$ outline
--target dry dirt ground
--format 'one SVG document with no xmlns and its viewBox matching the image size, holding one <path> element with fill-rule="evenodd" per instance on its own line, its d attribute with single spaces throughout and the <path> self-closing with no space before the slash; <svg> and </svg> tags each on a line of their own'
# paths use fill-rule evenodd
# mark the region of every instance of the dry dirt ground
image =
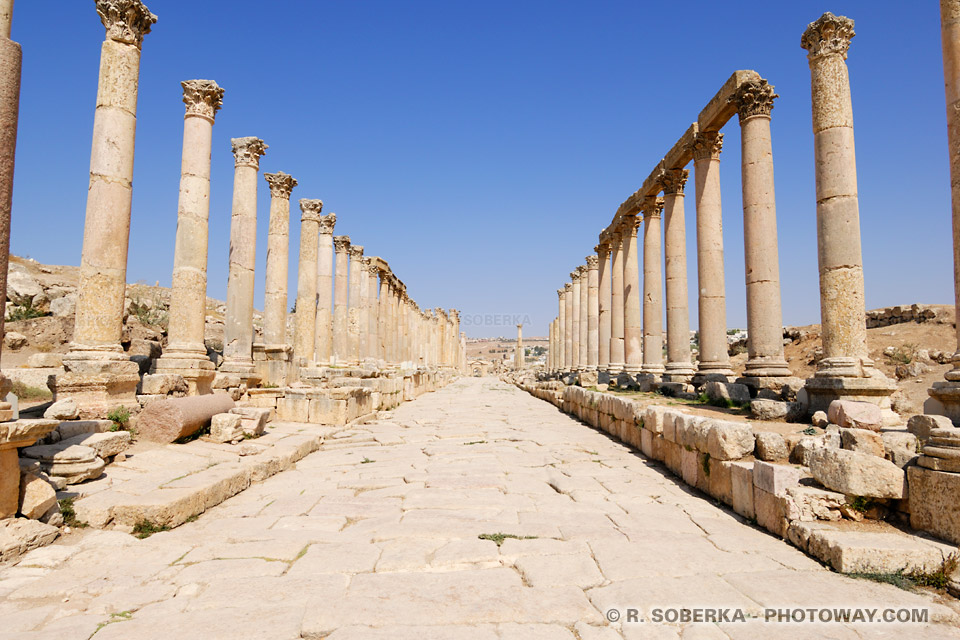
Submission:
<svg viewBox="0 0 960 640">
<path fill-rule="evenodd" d="M 0 569 L 0 638 L 7 640 L 220 639 L 506 639 L 609 640 L 624 639 L 871 638 L 960 638 L 957 601 L 833 573 L 802 553 L 698 495 L 635 452 L 514 387 L 492 378 L 466 378 L 402 406 L 389 418 L 351 430 L 345 438 L 330 441 L 290 470 L 252 487 L 177 529 L 139 540 L 121 532 L 84 530 L 28 554 L 17 566 Z M 768 608 L 843 608 L 926 611 L 928 623 L 788 623 L 763 620 Z M 686 607 L 727 611 L 729 622 L 653 622 L 656 608 L 665 612 Z"/>
</svg>

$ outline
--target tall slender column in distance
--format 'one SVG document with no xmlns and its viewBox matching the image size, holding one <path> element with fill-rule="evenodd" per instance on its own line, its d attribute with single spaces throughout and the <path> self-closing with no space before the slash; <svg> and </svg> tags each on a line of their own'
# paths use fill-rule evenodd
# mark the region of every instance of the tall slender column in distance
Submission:
<svg viewBox="0 0 960 640">
<path fill-rule="evenodd" d="M 377 299 L 379 287 L 378 277 L 379 275 L 379 269 L 375 260 L 371 258 L 367 258 L 368 289 L 367 300 L 367 350 L 365 358 L 374 364 L 378 358 L 379 330 L 378 323 L 378 303 Z"/>
<path fill-rule="evenodd" d="M 390 287 L 390 272 L 382 269 L 379 270 L 380 280 L 380 287 L 378 303 L 378 359 L 384 363 L 384 366 L 390 362 L 389 355 L 389 309 L 391 296 Z"/>
<path fill-rule="evenodd" d="M 572 294 L 573 301 L 572 352 L 572 371 L 581 371 L 584 364 L 580 361 L 581 319 L 581 292 L 582 288 L 586 283 L 582 282 L 581 275 L 581 270 L 578 266 L 570 275 L 572 280 L 573 287 Z"/>
<path fill-rule="evenodd" d="M 556 343 L 557 352 L 555 360 L 555 366 L 556 370 L 561 372 L 565 370 L 565 357 L 564 348 L 566 324 L 566 316 L 565 293 L 565 289 L 557 289 L 558 299 L 558 316 L 557 345 Z"/>
<path fill-rule="evenodd" d="M 611 264 L 611 313 L 610 361 L 607 370 L 613 376 L 623 371 L 625 363 L 624 328 L 625 315 L 624 308 L 624 282 L 623 277 L 624 271 L 623 254 L 624 236 L 619 231 L 611 234 L 610 240 L 612 249 Z"/>
<path fill-rule="evenodd" d="M 523 369 L 525 365 L 525 357 L 522 336 L 522 324 L 517 324 L 517 338 L 515 352 L 515 368 L 518 372 Z"/>
<path fill-rule="evenodd" d="M 315 360 L 314 349 L 317 318 L 318 262 L 318 233 L 321 221 L 325 217 L 321 215 L 323 203 L 320 199 L 300 199 L 299 204 L 302 213 L 301 220 L 297 294 L 295 319 L 294 352 L 295 362 L 298 367 L 306 367 Z M 330 224 L 330 234 L 334 225 Z M 323 365 L 325 361 L 317 359 Z"/>
<path fill-rule="evenodd" d="M 362 303 L 360 298 L 361 288 L 361 278 L 363 253 L 364 247 L 360 245 L 351 245 L 349 253 L 349 270 L 348 329 L 348 359 L 351 364 L 357 364 L 361 361 L 360 348 L 360 310 Z"/>
<path fill-rule="evenodd" d="M 0 5 L 0 299 L 6 301 L 11 216 L 16 145 L 17 139 L 22 58 L 21 46 L 10 39 L 12 24 L 13 0 L 1 0 Z M 10 420 L 13 416 L 12 405 L 4 400 L 12 387 L 12 381 L 0 372 L 0 421 Z M 12 453 L 1 455 L 9 455 L 13 466 L 17 465 L 16 448 Z M 4 314 L 0 314 L 0 336 L 4 335 Z M 14 489 L 12 511 L 17 511 L 17 497 Z"/>
<path fill-rule="evenodd" d="M 585 371 L 594 372 L 598 371 L 599 345 L 599 258 L 595 254 L 586 257 L 587 293 L 586 316 L 587 335 L 586 344 L 586 362 Z"/>
<path fill-rule="evenodd" d="M 317 252 L 317 293 L 316 316 L 314 343 L 314 361 L 321 366 L 326 366 L 330 364 L 333 353 L 333 325 L 334 259 L 333 236 L 336 220 L 336 213 L 332 213 L 319 217 L 319 236 Z"/>
<path fill-rule="evenodd" d="M 564 316 L 566 320 L 564 334 L 564 372 L 571 372 L 575 370 L 575 362 L 573 344 L 573 337 L 575 325 L 574 318 L 574 292 L 572 282 L 567 282 L 564 288 L 564 301 L 565 311 Z"/>
<path fill-rule="evenodd" d="M 642 329 L 640 305 L 641 297 L 637 248 L 637 233 L 640 220 L 634 215 L 624 217 L 621 231 L 623 238 L 623 253 L 624 329 L 625 361 L 624 372 L 631 374 L 636 374 L 640 372 L 642 367 Z"/>
<path fill-rule="evenodd" d="M 611 274 L 609 245 L 605 242 L 600 242 L 596 248 L 599 263 L 598 280 L 598 355 L 597 370 L 604 372 L 608 371 L 610 359 L 611 321 Z"/>
<path fill-rule="evenodd" d="M 290 199 L 293 188 L 298 184 L 296 179 L 282 172 L 263 175 L 271 191 L 271 203 L 268 233 L 264 311 L 264 345 L 278 345 L 286 343 L 287 291 L 289 256 L 289 231 Z"/>
<path fill-rule="evenodd" d="M 333 238 L 334 244 L 335 258 L 334 301 L 333 330 L 333 355 L 335 363 L 342 364 L 349 361 L 349 355 L 347 329 L 348 319 L 348 276 L 350 236 L 338 236 Z"/>
<path fill-rule="evenodd" d="M 210 393 L 216 367 L 208 357 L 204 339 L 206 307 L 212 131 L 216 114 L 222 105 L 224 90 L 211 80 L 189 80 L 181 83 L 186 107 L 177 224 L 168 329 L 168 345 L 154 365 L 153 373 L 176 373 L 183 376 L 188 385 L 188 394 L 193 395 Z"/>
<path fill-rule="evenodd" d="M 685 222 L 684 201 L 684 187 L 688 178 L 687 169 L 666 169 L 660 183 L 664 194 L 664 213 L 663 211 L 667 334 L 667 360 L 663 380 L 673 382 L 690 382 L 695 372 L 691 360 L 688 301 Z"/>
<path fill-rule="evenodd" d="M 644 203 L 643 216 L 644 226 L 643 247 L 643 359 L 642 372 L 649 375 L 660 376 L 664 371 L 662 349 L 663 345 L 662 326 L 663 309 L 662 304 L 661 239 L 661 220 L 663 201 L 656 197 L 648 197 Z"/>
</svg>

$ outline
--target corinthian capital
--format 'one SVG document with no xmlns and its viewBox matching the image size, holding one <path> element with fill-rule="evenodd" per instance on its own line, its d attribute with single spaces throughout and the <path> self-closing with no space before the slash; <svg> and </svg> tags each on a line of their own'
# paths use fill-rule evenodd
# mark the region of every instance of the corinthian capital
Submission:
<svg viewBox="0 0 960 640">
<path fill-rule="evenodd" d="M 282 172 L 264 174 L 264 177 L 268 183 L 270 188 L 272 198 L 280 198 L 288 200 L 294 187 L 299 183 L 291 175 Z"/>
<path fill-rule="evenodd" d="M 854 21 L 844 16 L 837 16 L 827 11 L 818 20 L 808 25 L 801 38 L 801 47 L 807 50 L 809 60 L 836 53 L 846 60 L 851 38 L 855 37 Z"/>
<path fill-rule="evenodd" d="M 235 157 L 235 166 L 250 166 L 259 170 L 259 160 L 261 156 L 265 154 L 268 147 L 261 139 L 254 137 L 232 138 L 232 150 Z"/>
<path fill-rule="evenodd" d="M 320 227 L 319 232 L 322 234 L 331 235 L 333 234 L 336 221 L 336 213 L 330 213 L 319 218 Z M 319 201 L 322 208 L 322 201 Z"/>
<path fill-rule="evenodd" d="M 96 10 L 106 30 L 106 37 L 117 42 L 134 45 L 140 48 L 142 44 L 143 36 L 149 33 L 153 24 L 157 23 L 158 17 L 151 13 L 145 4 L 140 0 L 96 0 Z"/>
<path fill-rule="evenodd" d="M 186 106 L 186 116 L 194 115 L 203 117 L 213 121 L 216 114 L 222 106 L 223 102 L 224 90 L 214 81 L 198 79 L 180 82 L 183 89 L 183 101 Z"/>
<path fill-rule="evenodd" d="M 364 247 L 360 245 L 351 245 L 349 249 L 351 259 L 355 260 L 359 260 L 363 258 Z"/>
<path fill-rule="evenodd" d="M 572 283 L 565 283 L 564 288 L 564 292 L 569 294 L 572 290 Z M 572 273 L 571 276 L 572 278 Z"/>
<path fill-rule="evenodd" d="M 301 221 L 315 221 L 320 222 L 322 219 L 321 213 L 323 205 L 322 200 L 314 199 L 300 199 L 299 204 L 302 214 Z"/>
<path fill-rule="evenodd" d="M 578 282 L 580 279 L 580 274 L 579 267 L 573 271 L 569 274 L 571 279 L 574 283 Z"/>
<path fill-rule="evenodd" d="M 693 155 L 695 160 L 710 159 L 718 159 L 722 148 L 723 134 L 716 131 L 707 131 L 696 134 L 691 145 Z"/>
<path fill-rule="evenodd" d="M 557 292 L 559 298 L 560 296 L 561 300 L 564 293 L 565 293 L 565 289 L 558 289 Z"/>
<path fill-rule="evenodd" d="M 665 195 L 682 195 L 689 175 L 689 171 L 684 169 L 666 169 L 661 176 L 661 187 Z"/>
<path fill-rule="evenodd" d="M 374 278 L 378 277 L 380 271 L 376 261 L 372 258 L 365 258 L 365 263 L 368 274 L 370 277 Z"/>
<path fill-rule="evenodd" d="M 779 97 L 774 91 L 774 87 L 764 79 L 748 81 L 740 85 L 728 101 L 735 104 L 741 121 L 752 116 L 762 115 L 769 116 L 774 105 L 774 99 Z"/>
<path fill-rule="evenodd" d="M 635 238 L 637 235 L 637 230 L 642 221 L 635 215 L 629 215 L 622 218 L 620 230 L 621 238 Z"/>
<path fill-rule="evenodd" d="M 663 199 L 655 196 L 647 196 L 642 203 L 642 210 L 644 215 L 644 219 L 649 218 L 660 218 L 664 205 Z"/>
<path fill-rule="evenodd" d="M 586 266 L 588 270 L 594 270 L 598 269 L 599 265 L 599 259 L 597 255 L 586 256 L 586 261 L 587 265 Z"/>
<path fill-rule="evenodd" d="M 350 246 L 350 236 L 337 236 L 333 238 L 335 252 L 340 253 L 344 252 L 349 250 Z"/>
</svg>

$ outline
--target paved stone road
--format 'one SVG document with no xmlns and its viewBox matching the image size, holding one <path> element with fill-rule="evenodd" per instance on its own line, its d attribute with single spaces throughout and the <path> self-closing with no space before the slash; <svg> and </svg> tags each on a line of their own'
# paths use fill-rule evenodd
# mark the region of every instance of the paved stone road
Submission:
<svg viewBox="0 0 960 640">
<path fill-rule="evenodd" d="M 0 570 L 0 637 L 32 639 L 196 639 L 297 638 L 453 639 L 780 638 L 960 638 L 955 610 L 929 597 L 834 574 L 781 541 L 751 527 L 686 488 L 630 450 L 509 385 L 488 379 L 466 379 L 400 407 L 391 419 L 354 430 L 284 472 L 208 511 L 196 521 L 141 541 L 123 533 L 87 531 L 29 555 L 17 566 Z M 928 610 L 932 624 L 777 624 L 758 621 L 669 625 L 627 622 L 627 609 L 686 607 L 739 608 L 749 615 L 761 615 L 767 607 L 823 607 L 918 608 Z M 605 614 L 615 608 L 623 613 L 620 622 L 606 627 Z M 516 536 L 497 543 L 477 536 L 501 533 Z"/>
</svg>

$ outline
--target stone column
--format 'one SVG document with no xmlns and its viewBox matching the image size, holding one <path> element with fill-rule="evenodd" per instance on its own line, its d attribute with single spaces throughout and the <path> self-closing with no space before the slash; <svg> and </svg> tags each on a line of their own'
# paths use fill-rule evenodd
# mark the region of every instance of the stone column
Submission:
<svg viewBox="0 0 960 640">
<path fill-rule="evenodd" d="M 368 289 L 367 298 L 367 350 L 365 358 L 375 365 L 378 358 L 379 330 L 378 325 L 378 303 L 377 299 L 379 286 L 378 278 L 379 270 L 375 260 L 367 258 L 367 285 Z"/>
<path fill-rule="evenodd" d="M 358 312 L 357 311 L 358 322 L 358 363 L 362 364 L 367 357 L 368 341 L 369 309 L 369 295 L 368 270 L 370 262 L 369 257 L 363 257 L 355 263 L 359 271 L 358 277 L 359 281 Z"/>
<path fill-rule="evenodd" d="M 624 328 L 625 361 L 624 372 L 631 374 L 636 374 L 640 372 L 642 367 L 642 331 L 640 307 L 641 297 L 637 248 L 637 232 L 640 221 L 635 215 L 624 216 L 621 232 L 623 237 L 623 254 Z"/>
<path fill-rule="evenodd" d="M 294 346 L 295 361 L 298 367 L 308 367 L 315 359 L 314 351 L 317 316 L 318 264 L 318 233 L 321 221 L 325 217 L 321 215 L 323 203 L 320 199 L 300 199 L 299 204 L 302 213 L 301 222 L 295 325 Z M 326 364 L 318 356 L 319 364 Z M 334 223 L 330 223 L 330 234 Z"/>
<path fill-rule="evenodd" d="M 342 364 L 349 361 L 348 335 L 348 272 L 350 241 L 350 236 L 338 236 L 333 238 L 336 264 L 335 271 L 333 328 L 333 356 L 335 364 Z"/>
<path fill-rule="evenodd" d="M 578 327 L 579 333 L 577 362 L 578 366 L 578 371 L 586 371 L 588 362 L 589 312 L 589 281 L 588 268 L 584 265 L 580 265 L 578 269 L 580 276 L 579 319 Z"/>
<path fill-rule="evenodd" d="M 737 106 L 741 131 L 742 171 L 748 347 L 748 356 L 743 377 L 739 381 L 755 388 L 771 388 L 779 392 L 783 378 L 792 375 L 784 358 L 776 212 L 770 122 L 770 115 L 776 95 L 772 86 L 762 79 L 745 83 L 739 87 L 731 100 Z"/>
<path fill-rule="evenodd" d="M 597 370 L 603 372 L 608 371 L 610 362 L 611 318 L 611 275 L 609 246 L 606 242 L 602 242 L 596 246 L 599 266 L 598 277 L 598 351 Z"/>
<path fill-rule="evenodd" d="M 704 376 L 713 374 L 726 377 L 733 375 L 729 362 L 726 328 L 725 287 L 723 253 L 722 220 L 722 210 L 719 171 L 723 134 L 713 131 L 697 133 L 693 143 L 693 152 L 695 169 L 699 298 L 699 356 L 698 373 L 694 381 L 699 382 Z"/>
<path fill-rule="evenodd" d="M 852 20 L 827 13 L 808 26 L 801 39 L 801 46 L 807 50 L 811 72 L 812 106 L 816 172 L 818 255 L 820 286 L 823 357 L 819 362 L 814 378 L 807 381 L 811 411 L 826 409 L 830 401 L 839 397 L 872 401 L 886 407 L 896 384 L 877 371 L 867 354 L 866 325 L 851 95 L 846 60 L 850 40 L 854 35 Z"/>
<path fill-rule="evenodd" d="M 610 349 L 610 358 L 607 370 L 611 375 L 616 375 L 623 371 L 625 363 L 624 328 L 625 315 L 624 306 L 624 271 L 623 252 L 624 236 L 618 232 L 611 233 L 610 240 L 612 249 L 611 266 L 611 293 L 610 320 L 611 326 Z"/>
<path fill-rule="evenodd" d="M 586 316 L 587 335 L 586 340 L 586 363 L 585 370 L 592 373 L 598 371 L 599 345 L 599 258 L 595 255 L 586 256 L 587 270 L 587 293 Z"/>
<path fill-rule="evenodd" d="M 945 91 L 947 108 L 947 135 L 951 181 L 955 295 L 955 307 L 960 313 L 960 0 L 941 0 L 940 4 Z M 928 392 L 931 397 L 924 405 L 924 413 L 936 413 L 949 416 L 955 424 L 960 424 L 960 323 L 956 323 L 958 347 L 952 359 L 953 368 L 945 374 L 946 382 L 936 382 Z"/>
<path fill-rule="evenodd" d="M 553 371 L 554 343 L 554 322 L 552 319 L 548 326 L 548 348 L 546 366 L 547 373 Z"/>
<path fill-rule="evenodd" d="M 188 394 L 193 395 L 210 393 L 216 365 L 208 358 L 204 339 L 206 308 L 210 181 L 212 132 L 216 114 L 222 105 L 224 90 L 211 80 L 189 80 L 181 83 L 186 107 L 173 274 L 169 312 L 168 345 L 154 365 L 153 373 L 182 375 L 188 384 Z"/>
<path fill-rule="evenodd" d="M 255 137 L 232 138 L 232 147 L 235 158 L 235 173 L 231 225 L 230 252 L 227 297 L 227 309 L 224 332 L 224 360 L 220 367 L 222 372 L 239 374 L 249 387 L 255 386 L 258 381 L 252 360 L 255 256 L 257 213 L 257 177 L 259 169 L 259 160 L 268 147 L 263 141 Z"/>
<path fill-rule="evenodd" d="M 389 355 L 389 310 L 390 300 L 392 296 L 390 289 L 390 273 L 381 269 L 379 273 L 380 277 L 380 287 L 378 303 L 378 335 L 379 339 L 378 348 L 378 359 L 383 362 L 385 367 L 390 362 Z"/>
<path fill-rule="evenodd" d="M 78 400 L 83 417 L 101 417 L 118 405 L 139 409 L 135 394 L 139 378 L 138 365 L 130 361 L 121 347 L 131 206 L 139 71 L 142 40 L 157 19 L 140 0 L 97 0 L 96 9 L 106 30 L 106 38 L 101 49 L 99 81 L 94 121 L 89 183 L 73 342 L 64 360 L 66 374 L 57 378 L 57 392 Z M 14 61 L 4 59 L 3 66 Z"/>
<path fill-rule="evenodd" d="M 557 289 L 558 299 L 558 317 L 557 340 L 557 352 L 555 360 L 555 367 L 557 371 L 561 372 L 565 370 L 565 355 L 564 350 L 566 326 L 566 318 L 565 289 Z"/>
<path fill-rule="evenodd" d="M 572 296 L 573 300 L 572 346 L 572 362 L 571 371 L 580 371 L 583 366 L 580 359 L 581 319 L 581 291 L 586 283 L 581 281 L 581 268 L 577 267 L 575 271 L 570 274 L 573 285 Z"/>
<path fill-rule="evenodd" d="M 350 249 L 348 317 L 348 359 L 351 364 L 357 364 L 361 361 L 360 328 L 360 310 L 362 306 L 361 295 L 362 284 L 361 279 L 363 253 L 364 247 L 359 245 L 352 245 Z"/>
<path fill-rule="evenodd" d="M 648 197 L 644 202 L 643 216 L 644 226 L 643 251 L 643 362 L 641 371 L 645 374 L 659 377 L 664 371 L 662 349 L 663 345 L 662 326 L 663 309 L 662 304 L 661 239 L 661 215 L 664 204 L 662 200 L 656 197 Z"/>
<path fill-rule="evenodd" d="M 523 369 L 525 364 L 525 357 L 522 338 L 522 323 L 517 325 L 517 343 L 515 351 L 515 368 L 518 372 Z"/>
<path fill-rule="evenodd" d="M 13 0 L 0 0 L 0 300 L 6 301 L 10 230 L 16 142 L 17 138 L 22 54 L 20 45 L 10 39 L 13 7 Z M 0 372 L 0 421 L 10 420 L 13 416 L 12 406 L 4 400 L 12 387 L 12 381 Z M 4 314 L 0 314 L 0 338 L 4 335 Z M 17 454 L 15 449 L 9 455 L 13 465 L 17 465 Z M 15 514 L 17 505 L 12 507 Z"/>
<path fill-rule="evenodd" d="M 336 220 L 336 215 L 332 213 L 319 218 L 319 236 L 317 252 L 317 293 L 316 316 L 314 340 L 314 360 L 318 366 L 328 366 L 331 362 L 331 358 L 333 354 L 333 306 L 334 278 L 333 263 L 334 259 L 333 236 Z"/>
<path fill-rule="evenodd" d="M 667 361 L 663 377 L 664 381 L 688 383 L 696 372 L 691 361 L 689 325 L 684 200 L 684 187 L 688 177 L 688 171 L 679 168 L 665 170 L 661 183 L 664 195 L 664 211 L 663 216 L 664 232 L 666 304 L 667 330 Z"/>
<path fill-rule="evenodd" d="M 574 292 L 572 283 L 566 283 L 564 289 L 564 315 L 565 319 L 564 340 L 564 372 L 571 372 L 575 370 L 574 346 L 573 337 L 574 333 L 575 317 L 578 318 L 578 315 L 574 314 Z"/>
</svg>

